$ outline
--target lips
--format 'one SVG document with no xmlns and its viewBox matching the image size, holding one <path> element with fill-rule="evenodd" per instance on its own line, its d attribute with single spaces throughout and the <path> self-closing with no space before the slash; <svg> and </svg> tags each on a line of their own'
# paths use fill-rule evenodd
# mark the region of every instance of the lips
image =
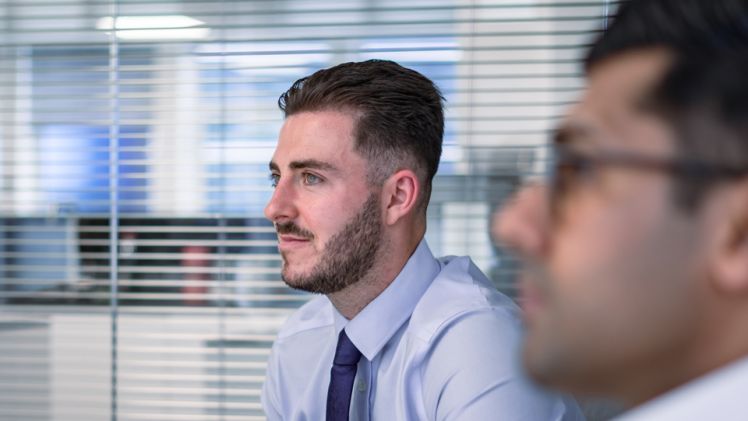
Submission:
<svg viewBox="0 0 748 421">
<path fill-rule="evenodd" d="M 311 241 L 309 238 L 288 234 L 283 234 L 278 236 L 279 248 L 281 251 L 285 251 L 294 249 L 305 246 Z"/>
</svg>

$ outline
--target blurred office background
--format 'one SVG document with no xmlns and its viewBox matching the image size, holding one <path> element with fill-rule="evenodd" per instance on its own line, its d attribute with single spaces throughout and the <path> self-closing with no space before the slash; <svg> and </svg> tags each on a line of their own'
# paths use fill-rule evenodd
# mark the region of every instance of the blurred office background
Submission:
<svg viewBox="0 0 748 421">
<path fill-rule="evenodd" d="M 444 153 L 429 212 L 428 240 L 435 254 L 470 254 L 502 290 L 512 295 L 511 274 L 516 264 L 493 245 L 489 235 L 492 210 L 526 177 L 545 171 L 547 132 L 583 87 L 578 59 L 593 31 L 602 28 L 616 1 L 597 0 L 214 0 L 0 0 L 0 420 L 263 420 L 259 397 L 267 356 L 276 331 L 287 315 L 310 297 L 287 288 L 279 278 L 280 260 L 271 226 L 261 212 L 271 193 L 267 167 L 282 120 L 276 99 L 295 79 L 336 63 L 374 58 L 393 59 L 436 80 L 447 100 L 447 123 Z"/>
</svg>

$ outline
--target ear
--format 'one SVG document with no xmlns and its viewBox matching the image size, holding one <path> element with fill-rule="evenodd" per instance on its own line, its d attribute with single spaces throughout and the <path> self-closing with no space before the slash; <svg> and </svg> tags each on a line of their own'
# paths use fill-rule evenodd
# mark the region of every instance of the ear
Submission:
<svg viewBox="0 0 748 421">
<path fill-rule="evenodd" d="M 412 170 L 404 169 L 393 174 L 385 181 L 382 192 L 383 196 L 383 201 L 386 205 L 384 216 L 386 224 L 390 225 L 394 225 L 404 217 L 413 212 L 421 192 L 421 187 L 417 176 Z"/>
<path fill-rule="evenodd" d="M 718 248 L 713 267 L 714 272 L 713 280 L 717 289 L 723 292 L 733 294 L 748 295 L 748 182 L 744 182 L 726 192 L 727 199 L 724 203 L 723 224 L 720 231 Z"/>
</svg>

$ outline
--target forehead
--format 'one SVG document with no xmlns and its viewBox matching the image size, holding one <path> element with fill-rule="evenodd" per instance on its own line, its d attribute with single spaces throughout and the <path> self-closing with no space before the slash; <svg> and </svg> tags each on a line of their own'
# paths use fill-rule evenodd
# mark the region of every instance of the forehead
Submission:
<svg viewBox="0 0 748 421">
<path fill-rule="evenodd" d="M 282 167 L 288 165 L 291 161 L 307 160 L 311 159 L 330 163 L 343 162 L 361 159 L 354 149 L 354 140 L 355 120 L 351 115 L 337 111 L 315 111 L 298 113 L 287 117 L 281 129 L 278 143 L 273 158 L 273 162 Z"/>
<path fill-rule="evenodd" d="M 587 88 L 578 104 L 571 109 L 559 128 L 561 141 L 570 141 L 582 143 L 597 143 L 607 146 L 625 146 L 649 148 L 653 147 L 653 137 L 659 137 L 653 131 L 665 132 L 664 121 L 644 108 L 644 101 L 664 75 L 671 62 L 670 56 L 665 49 L 643 49 L 618 54 L 605 59 L 591 68 L 587 78 Z"/>
</svg>

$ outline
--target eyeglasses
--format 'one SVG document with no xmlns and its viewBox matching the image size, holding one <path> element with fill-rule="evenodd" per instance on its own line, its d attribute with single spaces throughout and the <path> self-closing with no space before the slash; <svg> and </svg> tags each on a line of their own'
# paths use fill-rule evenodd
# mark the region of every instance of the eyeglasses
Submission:
<svg viewBox="0 0 748 421">
<path fill-rule="evenodd" d="M 619 152 L 598 152 L 591 154 L 574 151 L 567 147 L 557 146 L 554 150 L 554 157 L 551 172 L 551 203 L 553 208 L 577 186 L 593 180 L 598 170 L 607 167 L 616 167 L 642 171 L 651 171 L 665 174 L 676 178 L 713 181 L 738 178 L 748 175 L 748 167 L 737 167 L 698 160 L 671 158 L 663 158 Z"/>
</svg>

